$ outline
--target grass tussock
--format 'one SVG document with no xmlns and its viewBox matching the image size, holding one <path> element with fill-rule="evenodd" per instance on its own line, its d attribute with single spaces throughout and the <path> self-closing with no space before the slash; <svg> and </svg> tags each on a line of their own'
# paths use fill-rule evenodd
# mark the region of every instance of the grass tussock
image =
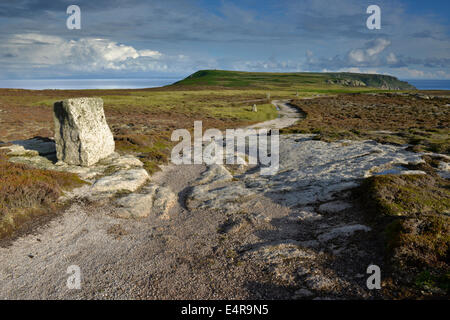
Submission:
<svg viewBox="0 0 450 320">
<path fill-rule="evenodd" d="M 361 194 L 371 217 L 372 222 L 380 231 L 385 240 L 386 246 L 386 256 L 394 282 L 398 288 L 402 288 L 404 297 L 427 295 L 435 295 L 442 296 L 450 294 L 450 182 L 435 175 L 419 175 L 403 176 L 390 175 L 371 177 L 365 180 L 361 188 Z"/>
<path fill-rule="evenodd" d="M 30 167 L 26 165 L 10 163 L 4 154 L 0 152 L 0 238 L 10 235 L 33 217 L 52 213 L 57 210 L 57 199 L 63 194 L 63 190 L 67 190 L 81 185 L 85 183 L 74 174 L 36 169 Z"/>
</svg>

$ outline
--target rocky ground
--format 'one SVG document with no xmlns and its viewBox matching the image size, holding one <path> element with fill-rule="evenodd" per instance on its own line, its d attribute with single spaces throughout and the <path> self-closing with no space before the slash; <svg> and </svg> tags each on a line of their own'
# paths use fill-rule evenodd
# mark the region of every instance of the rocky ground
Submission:
<svg viewBox="0 0 450 320">
<path fill-rule="evenodd" d="M 137 158 L 115 154 L 92 168 L 82 168 L 54 163 L 51 139 L 37 139 L 14 143 L 10 160 L 39 167 L 74 172 L 90 183 L 65 195 L 62 200 L 72 200 L 72 205 L 62 214 L 34 232 L 18 239 L 0 249 L 0 298 L 111 299 L 314 299 L 382 298 L 382 292 L 367 290 L 367 266 L 374 263 L 383 269 L 382 247 L 375 233 L 365 224 L 363 209 L 353 200 L 351 190 L 365 177 L 382 173 L 426 174 L 406 169 L 403 165 L 422 162 L 421 154 L 405 151 L 405 147 L 382 144 L 371 141 L 342 141 L 330 143 L 315 140 L 311 134 L 280 135 L 280 167 L 276 175 L 262 176 L 256 166 L 196 165 L 168 165 L 150 178 Z M 282 128 L 296 122 L 301 115 L 284 101 L 275 101 L 281 117 L 255 126 L 261 128 Z M 70 290 L 66 287 L 67 267 L 78 264 L 82 273 L 82 290 Z"/>
</svg>

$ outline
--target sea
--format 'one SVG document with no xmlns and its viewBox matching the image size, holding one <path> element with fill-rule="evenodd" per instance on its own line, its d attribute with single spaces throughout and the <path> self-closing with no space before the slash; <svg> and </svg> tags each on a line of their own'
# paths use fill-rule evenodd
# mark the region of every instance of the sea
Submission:
<svg viewBox="0 0 450 320">
<path fill-rule="evenodd" d="M 407 80 L 403 80 L 413 85 L 418 89 L 421 90 L 450 90 L 450 80 L 418 80 L 411 79 Z"/>
<path fill-rule="evenodd" d="M 66 89 L 64 90 L 73 89 L 133 89 L 146 88 L 159 87 L 171 84 L 182 79 L 183 78 L 150 78 L 148 79 L 50 79 L 16 80 L 0 80 L 0 88 L 28 89 L 33 90 L 56 89 Z"/>
</svg>

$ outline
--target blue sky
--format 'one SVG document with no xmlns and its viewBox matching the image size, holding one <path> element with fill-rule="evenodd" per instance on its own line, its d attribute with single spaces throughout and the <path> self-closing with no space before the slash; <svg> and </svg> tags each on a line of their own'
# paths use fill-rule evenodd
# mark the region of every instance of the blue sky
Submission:
<svg viewBox="0 0 450 320">
<path fill-rule="evenodd" d="M 450 1 L 444 0 L 423 1 L 379 0 L 221 0 L 149 0 L 98 0 L 94 1 L 68 0 L 0 0 L 0 79 L 55 78 L 124 78 L 175 77 L 184 76 L 201 69 L 214 69 L 291 72 L 308 71 L 344 71 L 391 74 L 404 79 L 450 79 Z M 81 30 L 67 30 L 66 25 L 66 7 L 76 3 L 81 9 Z M 368 30 L 366 8 L 374 3 L 381 8 L 381 30 Z"/>
</svg>

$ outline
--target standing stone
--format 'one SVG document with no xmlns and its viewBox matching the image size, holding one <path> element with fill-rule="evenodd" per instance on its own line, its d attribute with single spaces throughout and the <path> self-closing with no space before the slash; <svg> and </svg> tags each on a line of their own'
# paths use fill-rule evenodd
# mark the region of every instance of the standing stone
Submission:
<svg viewBox="0 0 450 320">
<path fill-rule="evenodd" d="M 115 145 L 112 133 L 106 122 L 103 106 L 103 100 L 100 98 L 75 98 L 54 103 L 55 138 L 57 155 L 57 159 L 71 165 L 91 166 L 114 152 Z"/>
<path fill-rule="evenodd" d="M 252 108 L 253 113 L 254 112 L 257 112 L 257 107 L 255 103 Z"/>
</svg>

